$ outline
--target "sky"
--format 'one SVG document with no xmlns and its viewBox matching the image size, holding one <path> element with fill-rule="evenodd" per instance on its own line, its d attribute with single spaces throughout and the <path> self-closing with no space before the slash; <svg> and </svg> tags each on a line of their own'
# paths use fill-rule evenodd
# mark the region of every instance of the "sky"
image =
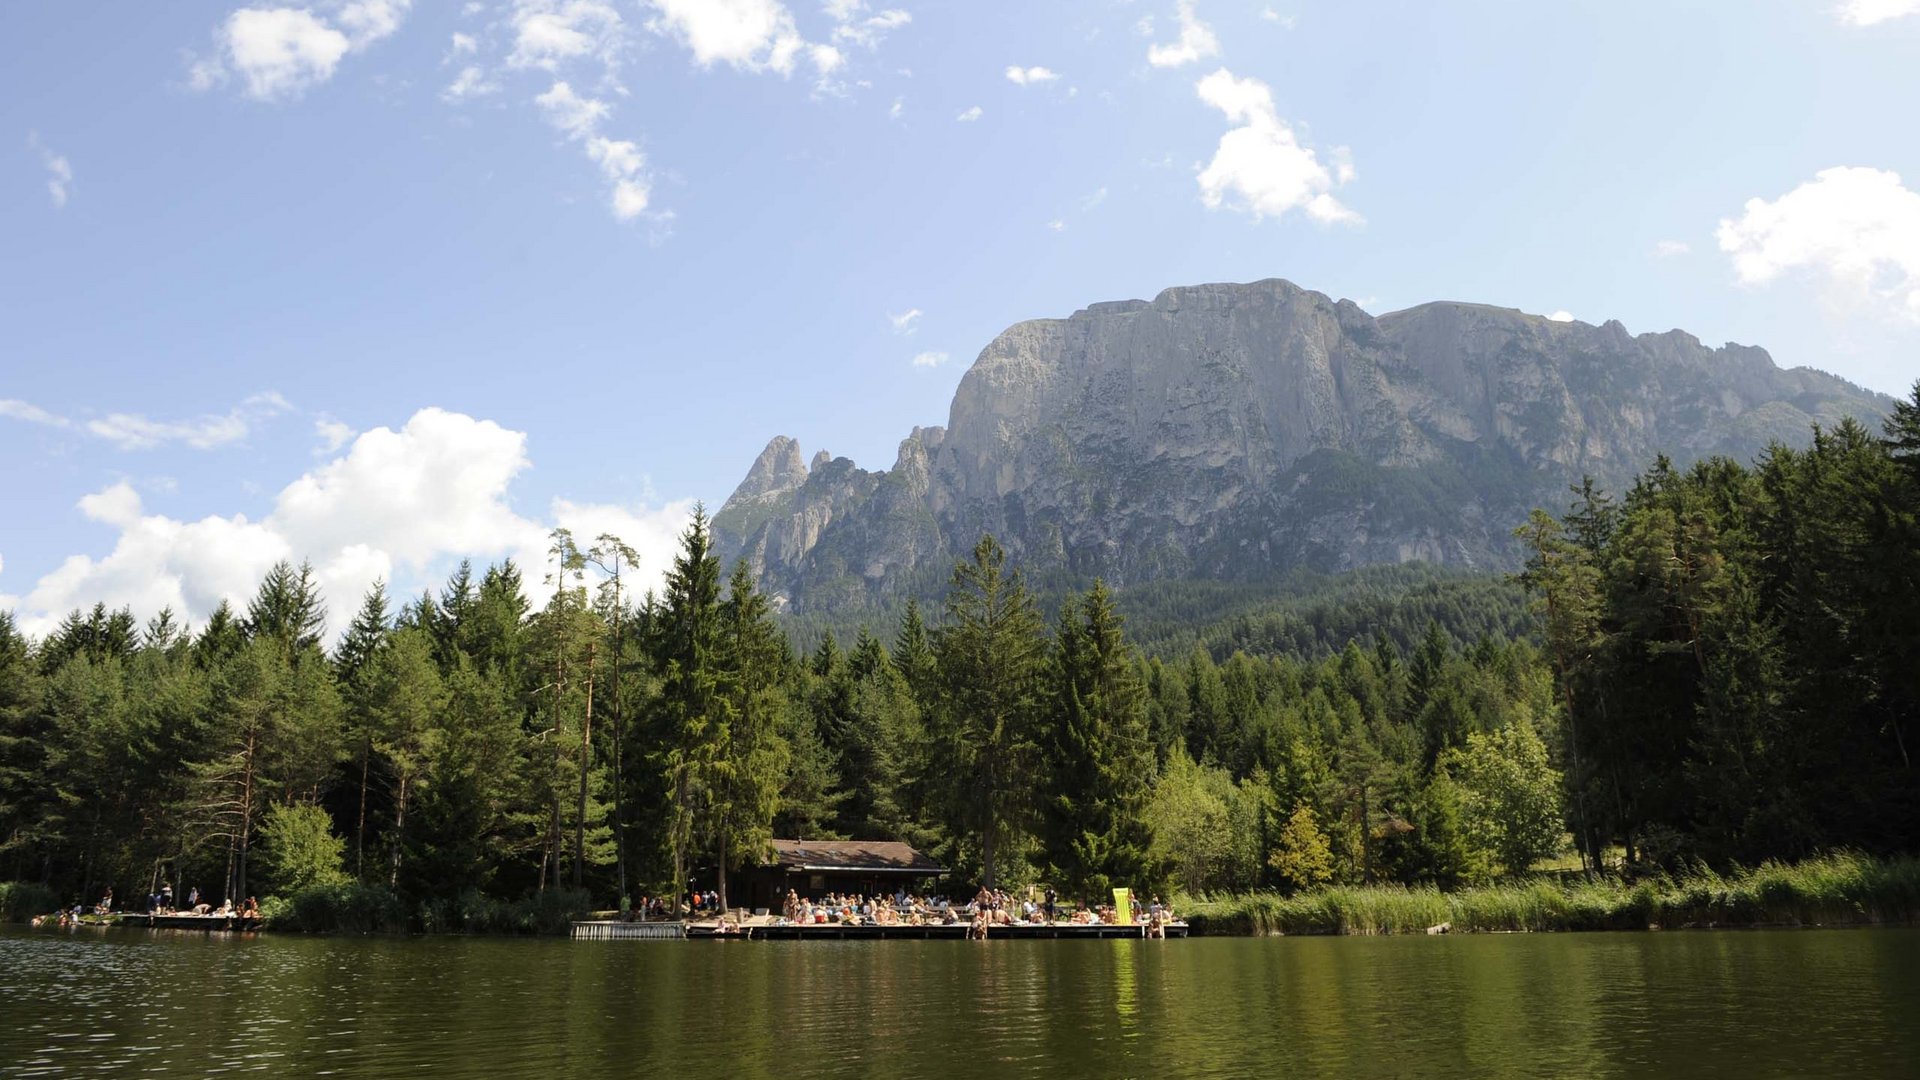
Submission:
<svg viewBox="0 0 1920 1080">
<path fill-rule="evenodd" d="M 723 502 L 772 435 L 884 469 L 912 426 L 944 423 L 953 390 L 974 356 L 1007 325 L 1184 284 L 1282 277 L 1380 313 L 1443 298 L 1767 347 L 1783 366 L 1811 365 L 1895 395 L 1920 378 L 1920 0 L 1362 4 L 1311 0 L 311 0 L 303 6 L 229 0 L 10 0 L 0 17 L 0 602 L 33 634 L 95 601 L 200 621 L 222 598 L 242 603 L 274 560 L 313 561 L 338 630 L 373 579 L 414 594 L 463 558 L 519 560 L 537 585 L 551 528 L 620 535 L 642 554 L 641 579 L 658 580 L 694 501 Z"/>
</svg>

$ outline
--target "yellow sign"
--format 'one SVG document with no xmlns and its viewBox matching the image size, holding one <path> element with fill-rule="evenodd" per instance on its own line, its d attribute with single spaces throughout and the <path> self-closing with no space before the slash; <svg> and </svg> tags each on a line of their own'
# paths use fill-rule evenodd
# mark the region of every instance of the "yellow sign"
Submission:
<svg viewBox="0 0 1920 1080">
<path fill-rule="evenodd" d="M 1130 895 L 1130 889 L 1126 888 L 1113 888 L 1114 901 L 1115 923 L 1119 925 L 1134 925 Z"/>
</svg>

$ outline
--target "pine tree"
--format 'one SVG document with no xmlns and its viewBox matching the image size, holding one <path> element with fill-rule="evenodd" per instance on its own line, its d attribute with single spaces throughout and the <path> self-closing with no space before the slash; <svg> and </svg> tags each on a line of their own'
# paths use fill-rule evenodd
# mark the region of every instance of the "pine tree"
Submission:
<svg viewBox="0 0 1920 1080">
<path fill-rule="evenodd" d="M 354 875 L 364 881 L 366 825 L 376 731 L 374 722 L 375 705 L 367 677 L 371 664 L 387 641 L 390 633 L 390 620 L 384 582 L 377 579 L 370 588 L 335 653 L 336 670 L 348 704 L 352 727 L 350 734 L 355 770 L 358 775 L 358 793 L 354 835 Z"/>
<path fill-rule="evenodd" d="M 1045 650 L 1042 627 L 1019 573 L 1007 574 L 1005 552 L 990 535 L 977 543 L 971 560 L 959 563 L 954 570 L 947 601 L 948 623 L 936 633 L 942 688 L 941 765 L 950 784 L 950 819 L 954 836 L 978 840 L 982 885 L 997 887 L 1001 861 L 1024 840 L 1030 819 L 1036 761 L 1034 735 L 1040 709 Z"/>
<path fill-rule="evenodd" d="M 368 701 L 373 713 L 374 749 L 383 758 L 393 782 L 394 829 L 390 839 L 388 886 L 397 888 L 408 843 L 407 814 L 418 789 L 430 781 L 442 744 L 442 717 L 448 697 L 433 656 L 434 639 L 418 627 L 396 631 L 376 653 L 367 670 Z"/>
<path fill-rule="evenodd" d="M 717 728 L 705 769 L 710 833 L 713 840 L 721 911 L 728 910 L 727 875 L 736 862 L 760 859 L 769 843 L 781 785 L 788 766 L 788 753 L 777 727 L 784 704 L 779 666 L 782 652 L 779 632 L 772 622 L 770 604 L 755 589 L 745 560 L 736 565 L 720 615 L 719 662 L 728 674 L 723 687 L 728 700 Z"/>
<path fill-rule="evenodd" d="M 325 620 L 324 604 L 311 564 L 304 561 L 297 569 L 283 559 L 270 569 L 249 607 L 243 627 L 247 636 L 254 638 L 264 637 L 277 641 L 287 654 L 316 646 L 320 642 Z"/>
<path fill-rule="evenodd" d="M 1145 689 L 1139 680 L 1120 618 L 1103 583 L 1097 581 L 1083 600 L 1064 603 L 1055 639 L 1048 715 L 1037 742 L 1047 775 L 1038 815 L 1042 856 L 1072 895 L 1097 896 L 1118 885 L 1150 886 L 1152 832 L 1143 815 L 1155 768 L 1147 722 Z"/>
<path fill-rule="evenodd" d="M 670 849 L 676 905 L 686 893 L 689 858 L 703 822 L 700 801 L 705 797 L 706 765 L 714 759 L 714 747 L 727 705 L 719 654 L 721 636 L 719 562 L 713 551 L 705 507 L 697 505 L 691 522 L 681 536 L 681 548 L 667 576 L 654 639 L 655 664 L 661 681 L 658 703 L 661 722 L 660 770 L 666 782 L 667 842 Z"/>
</svg>

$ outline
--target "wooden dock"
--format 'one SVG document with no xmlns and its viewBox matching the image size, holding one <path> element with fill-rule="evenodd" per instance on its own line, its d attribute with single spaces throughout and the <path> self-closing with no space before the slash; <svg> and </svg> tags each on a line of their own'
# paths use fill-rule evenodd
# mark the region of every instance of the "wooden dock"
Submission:
<svg viewBox="0 0 1920 1080">
<path fill-rule="evenodd" d="M 118 912 L 111 916 L 114 925 L 126 927 L 230 932 L 259 930 L 262 921 L 257 918 L 243 918 L 239 916 L 199 915 L 188 913 L 156 914 L 127 912 Z"/>
<path fill-rule="evenodd" d="M 792 924 L 786 923 L 745 925 L 737 932 L 720 933 L 713 925 L 690 924 L 686 933 L 688 938 L 726 940 L 961 940 L 968 938 L 969 922 L 949 924 L 909 925 Z M 1145 939 L 1145 925 L 1111 925 L 1016 923 L 988 927 L 989 940 L 1014 939 Z M 1189 935 L 1186 922 L 1172 922 L 1165 927 L 1167 938 L 1183 938 Z"/>
<path fill-rule="evenodd" d="M 594 920 L 590 921 L 576 921 L 571 924 L 571 937 L 576 940 L 632 940 L 655 939 L 683 939 L 689 936 L 687 924 L 675 921 L 661 922 L 635 922 L 611 920 Z"/>
</svg>

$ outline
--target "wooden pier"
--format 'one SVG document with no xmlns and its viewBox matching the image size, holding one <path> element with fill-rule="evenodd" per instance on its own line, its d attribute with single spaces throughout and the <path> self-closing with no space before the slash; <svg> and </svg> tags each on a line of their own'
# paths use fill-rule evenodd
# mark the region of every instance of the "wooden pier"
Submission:
<svg viewBox="0 0 1920 1080">
<path fill-rule="evenodd" d="M 114 925 L 125 927 L 231 932 L 260 930 L 260 918 L 246 918 L 236 915 L 229 916 L 212 914 L 202 915 L 187 913 L 156 914 L 128 912 L 118 912 L 110 916 Z"/>
<path fill-rule="evenodd" d="M 953 924 L 913 925 L 772 924 L 744 926 L 739 934 L 717 934 L 709 927 L 691 927 L 689 937 L 744 938 L 755 940 L 912 940 L 967 939 L 970 923 L 962 922 Z M 1014 923 L 990 926 L 987 930 L 988 939 L 1144 939 L 1148 935 L 1144 925 Z M 1164 926 L 1166 938 L 1182 938 L 1189 936 L 1186 922 L 1173 922 Z"/>
<path fill-rule="evenodd" d="M 576 940 L 629 940 L 652 939 L 682 939 L 689 936 L 687 924 L 675 921 L 667 922 L 636 922 L 609 920 L 597 921 L 576 921 L 571 924 L 571 937 Z"/>
</svg>

